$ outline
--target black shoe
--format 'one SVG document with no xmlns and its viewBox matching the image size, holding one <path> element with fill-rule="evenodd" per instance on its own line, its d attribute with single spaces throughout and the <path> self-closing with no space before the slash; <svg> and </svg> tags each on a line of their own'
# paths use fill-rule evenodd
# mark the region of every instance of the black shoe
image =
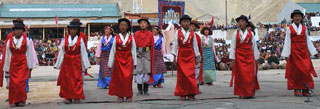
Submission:
<svg viewBox="0 0 320 109">
<path fill-rule="evenodd" d="M 142 84 L 137 84 L 138 91 L 137 96 L 143 95 Z"/>
<path fill-rule="evenodd" d="M 148 90 L 149 86 L 150 85 L 146 83 L 142 86 L 144 86 L 143 89 L 144 95 L 150 96 L 149 95 Z"/>
</svg>

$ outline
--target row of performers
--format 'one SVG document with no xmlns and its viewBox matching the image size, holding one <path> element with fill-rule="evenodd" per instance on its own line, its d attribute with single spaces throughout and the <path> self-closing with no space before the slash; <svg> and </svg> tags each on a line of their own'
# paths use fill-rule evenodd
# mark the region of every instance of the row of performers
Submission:
<svg viewBox="0 0 320 109">
<path fill-rule="evenodd" d="M 141 29 L 132 36 L 129 32 L 131 27 L 129 19 L 124 18 L 120 18 L 118 22 L 120 33 L 115 36 L 107 35 L 113 31 L 110 27 L 106 27 L 106 35 L 102 38 L 97 50 L 96 57 L 100 57 L 100 70 L 98 87 L 105 88 L 109 88 L 109 95 L 117 96 L 119 102 L 128 101 L 132 101 L 133 92 L 132 88 L 133 74 L 139 91 L 137 95 L 149 95 L 148 90 L 150 83 L 156 87 L 162 87 L 160 84 L 164 82 L 163 75 L 166 71 L 162 56 L 165 54 L 163 37 L 159 35 L 160 31 L 160 27 L 154 27 L 153 33 L 145 29 L 150 25 L 148 18 L 142 18 L 138 20 Z M 195 95 L 199 94 L 199 83 L 204 82 L 209 83 L 215 80 L 214 69 L 214 51 L 212 43 L 213 39 L 208 36 L 210 29 L 204 31 L 205 36 L 201 38 L 199 35 L 194 32 L 193 26 L 191 26 L 191 19 L 188 15 L 184 15 L 180 19 L 181 28 L 175 34 L 173 43 L 172 54 L 177 62 L 177 81 L 174 95 L 179 96 L 181 100 L 195 100 Z M 62 40 L 57 62 L 54 67 L 60 71 L 57 83 L 60 87 L 60 97 L 65 98 L 64 103 L 78 103 L 85 98 L 83 91 L 83 75 L 87 75 L 86 70 L 91 67 L 87 56 L 86 47 L 86 36 L 80 32 L 81 23 L 79 19 L 73 19 L 68 26 L 69 34 Z M 309 90 L 304 86 L 307 85 L 313 90 L 314 84 L 312 76 L 317 76 L 315 72 L 311 61 L 310 56 L 317 53 L 308 36 L 306 27 L 302 22 L 304 15 L 301 11 L 296 10 L 290 15 L 294 22 L 288 27 L 282 56 L 287 57 L 286 79 L 288 80 L 288 90 L 294 90 L 295 96 L 310 96 Z M 9 105 L 24 106 L 27 98 L 26 91 L 27 80 L 36 63 L 34 49 L 30 39 L 23 32 L 25 27 L 22 20 L 14 20 L 13 32 L 6 40 L 2 64 L 4 72 L 9 72 Z M 255 40 L 251 31 L 247 30 L 248 20 L 246 16 L 241 15 L 236 20 L 240 28 L 234 33 L 232 37 L 230 59 L 233 59 L 233 63 L 232 76 L 230 86 L 234 85 L 234 95 L 238 95 L 241 98 L 254 98 L 256 90 L 260 89 L 257 77 L 257 61 L 259 54 Z M 2 77 L 1 78 L 1 85 L 2 87 Z"/>
</svg>

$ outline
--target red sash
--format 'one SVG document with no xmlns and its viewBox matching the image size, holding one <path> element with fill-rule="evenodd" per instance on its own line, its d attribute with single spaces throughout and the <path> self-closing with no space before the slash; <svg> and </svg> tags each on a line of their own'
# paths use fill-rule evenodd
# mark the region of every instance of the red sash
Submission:
<svg viewBox="0 0 320 109">
<path fill-rule="evenodd" d="M 3 78 L 4 74 L 3 70 L 5 57 L 6 51 L 6 47 L 8 39 L 11 39 L 13 35 L 13 33 L 11 33 L 7 35 L 5 42 L 3 46 L 2 53 L 2 61 L 0 63 L 0 70 L 1 68 L 0 73 L 0 87 L 4 86 L 3 85 Z"/>
<path fill-rule="evenodd" d="M 199 50 L 200 54 L 202 58 L 200 66 L 199 75 L 199 82 L 202 83 L 204 82 L 203 77 L 203 57 L 202 48 L 201 37 L 197 34 L 196 33 L 196 37 Z"/>
</svg>

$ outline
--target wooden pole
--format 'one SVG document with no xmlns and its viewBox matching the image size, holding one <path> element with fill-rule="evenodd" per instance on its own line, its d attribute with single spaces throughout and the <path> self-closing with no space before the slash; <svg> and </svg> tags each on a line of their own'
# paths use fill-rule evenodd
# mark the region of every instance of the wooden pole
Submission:
<svg viewBox="0 0 320 109">
<path fill-rule="evenodd" d="M 64 28 L 64 32 L 63 37 L 65 37 L 66 33 L 66 28 Z"/>
<path fill-rule="evenodd" d="M 2 29 L 0 27 L 0 40 L 2 40 Z"/>
<path fill-rule="evenodd" d="M 43 34 L 42 38 L 43 36 L 42 40 L 44 41 L 45 37 L 45 28 L 43 28 Z"/>
<path fill-rule="evenodd" d="M 229 25 L 228 24 L 227 9 L 227 0 L 225 0 L 225 8 L 226 12 L 225 10 L 226 16 L 225 14 L 226 20 L 226 25 L 225 26 Z"/>
<path fill-rule="evenodd" d="M 88 24 L 88 39 L 90 36 L 90 24 Z"/>
</svg>

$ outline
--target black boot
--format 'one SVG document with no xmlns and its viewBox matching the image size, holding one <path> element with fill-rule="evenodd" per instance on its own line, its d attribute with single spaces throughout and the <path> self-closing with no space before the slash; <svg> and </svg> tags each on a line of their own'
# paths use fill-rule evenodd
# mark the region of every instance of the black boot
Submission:
<svg viewBox="0 0 320 109">
<path fill-rule="evenodd" d="M 138 96 L 143 95 L 142 84 L 137 84 L 138 91 L 139 91 L 137 95 Z"/>
<path fill-rule="evenodd" d="M 144 82 L 143 92 L 144 90 L 144 95 L 148 95 L 147 96 L 149 95 L 148 90 L 149 84 L 145 83 Z"/>
</svg>

